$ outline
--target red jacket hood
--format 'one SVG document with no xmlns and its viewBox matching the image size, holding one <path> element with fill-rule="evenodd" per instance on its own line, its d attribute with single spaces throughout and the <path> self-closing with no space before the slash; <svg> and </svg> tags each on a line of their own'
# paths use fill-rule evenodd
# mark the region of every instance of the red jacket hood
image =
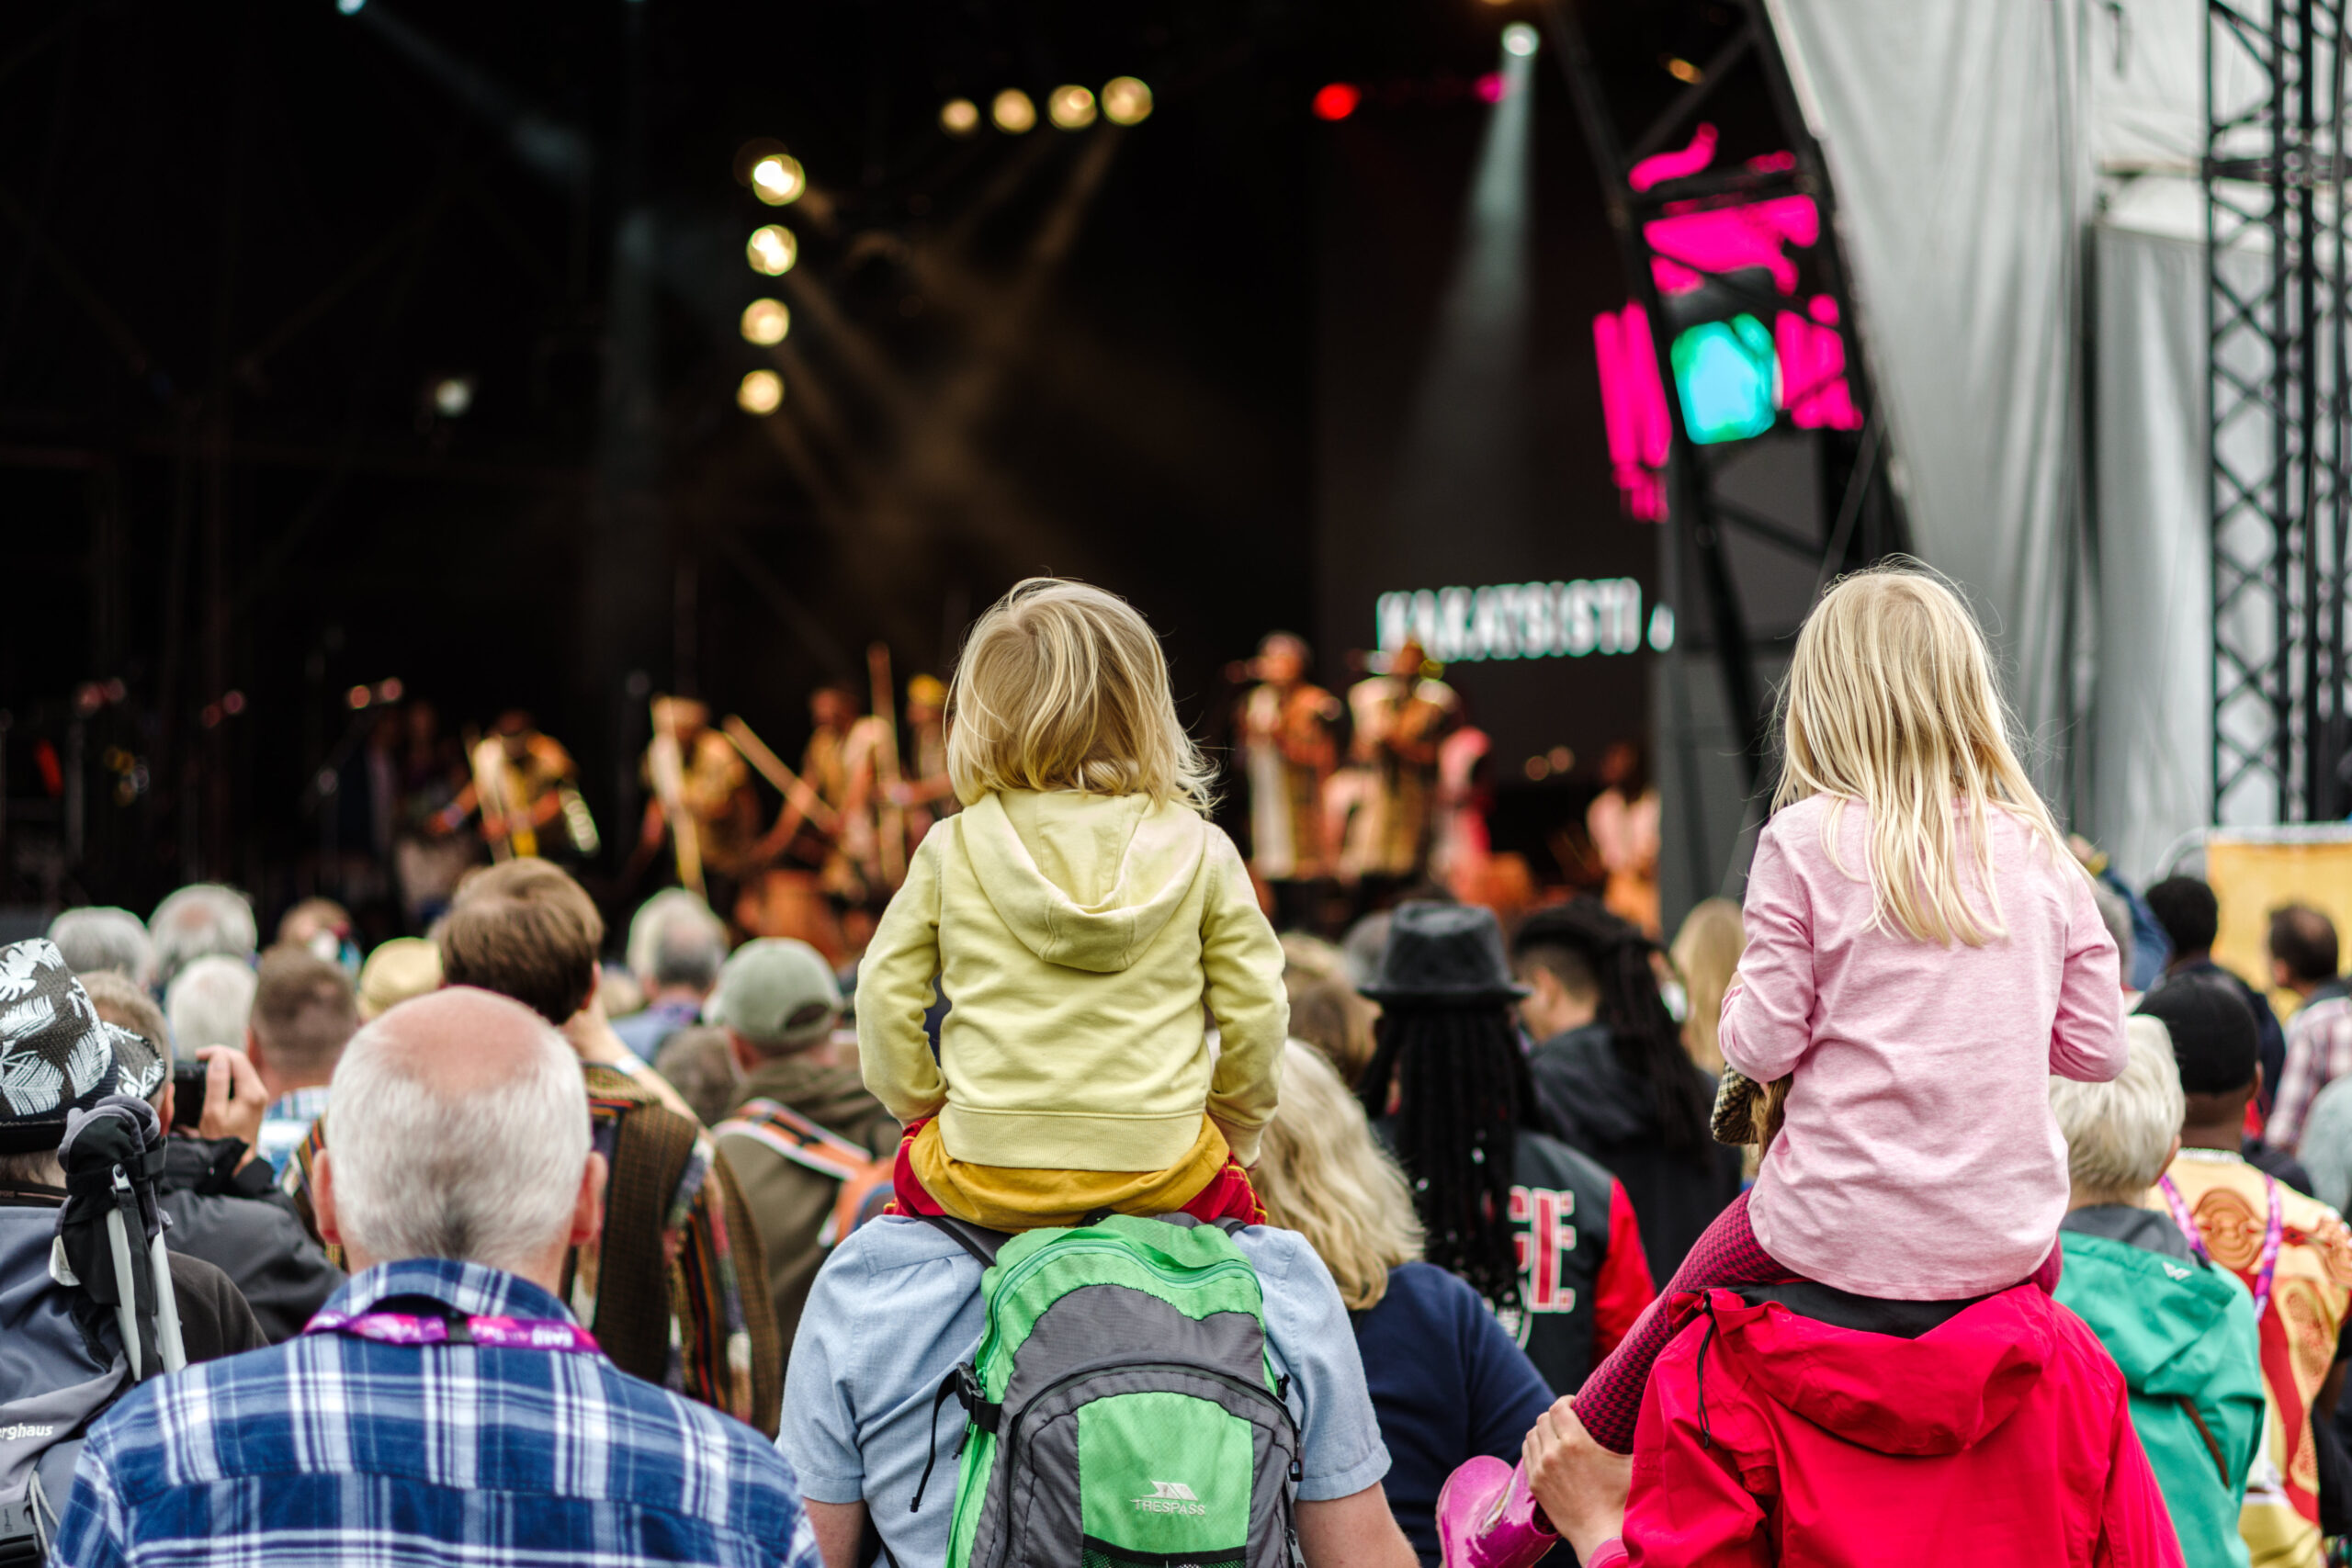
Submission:
<svg viewBox="0 0 2352 1568">
<path fill-rule="evenodd" d="M 1801 1316 L 1775 1301 L 1750 1305 L 1729 1291 L 1713 1291 L 1699 1310 L 1712 1316 L 1716 1329 L 1706 1355 L 1717 1358 L 1763 1396 L 1849 1442 L 1891 1456 L 1943 1456 L 1972 1448 L 2001 1427 L 2032 1391 L 2052 1358 L 2054 1332 L 2050 1297 L 2028 1285 L 1991 1297 L 1915 1339 L 1845 1328 Z"/>
</svg>

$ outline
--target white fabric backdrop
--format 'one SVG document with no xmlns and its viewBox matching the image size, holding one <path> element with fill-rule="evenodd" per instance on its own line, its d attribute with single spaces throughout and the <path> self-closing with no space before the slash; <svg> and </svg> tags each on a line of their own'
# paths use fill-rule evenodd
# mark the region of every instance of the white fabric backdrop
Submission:
<svg viewBox="0 0 2352 1568">
<path fill-rule="evenodd" d="M 2208 821 L 2211 807 L 2211 628 L 2205 415 L 2205 266 L 2202 243 L 2120 225 L 2111 215 L 2096 231 L 2098 611 L 2093 827 L 2127 879 L 2144 881 L 2179 835 Z"/>
<path fill-rule="evenodd" d="M 2074 824 L 2108 846 L 2127 877 L 2150 877 L 2165 848 L 2211 817 L 2211 637 L 2206 434 L 2204 203 L 2195 177 L 2204 136 L 2204 0 L 1766 0 L 1834 181 L 1867 344 L 1885 407 L 1919 554 L 1966 586 L 2001 644 L 2014 700 L 2037 747 L 2036 775 Z M 2266 88 L 2243 55 L 2224 49 L 2217 57 L 2218 96 L 2235 107 Z M 2084 470 L 2080 390 L 2091 380 L 2095 469 Z M 2081 520 L 2093 476 L 2098 498 L 2091 530 Z"/>
<path fill-rule="evenodd" d="M 1771 0 L 1777 32 L 1828 161 L 1862 321 L 1919 555 L 1966 587 L 2000 644 L 2013 700 L 2035 746 L 2034 773 L 2064 809 L 2065 717 L 2079 709 L 2089 672 L 2067 657 L 2068 596 L 2088 603 L 2070 556 L 2081 547 L 2076 258 L 2095 183 L 2077 108 L 2078 13 L 2064 0 Z"/>
</svg>

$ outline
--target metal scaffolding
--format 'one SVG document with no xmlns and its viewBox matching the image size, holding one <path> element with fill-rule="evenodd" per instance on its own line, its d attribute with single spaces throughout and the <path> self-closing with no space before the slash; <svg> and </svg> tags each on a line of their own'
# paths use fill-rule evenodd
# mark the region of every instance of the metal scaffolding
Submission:
<svg viewBox="0 0 2352 1568">
<path fill-rule="evenodd" d="M 2342 0 L 2209 0 L 2206 46 L 2210 474 L 2213 633 L 2213 820 L 2221 824 L 2340 818 L 2352 798 L 2344 766 L 2352 740 L 2346 716 L 2345 603 L 2348 512 L 2345 220 L 2341 197 L 2346 7 Z"/>
<path fill-rule="evenodd" d="M 1907 526 L 1889 477 L 1893 454 L 1873 387 L 1837 230 L 1834 193 L 1820 147 L 1807 125 L 1762 0 L 1689 6 L 1675 18 L 1682 34 L 1706 41 L 1706 51 L 1673 61 L 1683 86 L 1650 113 L 1626 112 L 1626 74 L 1604 71 L 1578 17 L 1579 0 L 1546 0 L 1548 32 L 1572 92 L 1634 300 L 1647 314 L 1670 426 L 1661 592 L 1677 615 L 1678 635 L 1668 678 L 1681 696 L 1685 649 L 1715 658 L 1726 710 L 1741 743 L 1742 779 L 1753 820 L 1758 796 L 1770 789 L 1770 705 L 1758 658 L 1785 651 L 1790 626 L 1759 628 L 1726 535 L 1736 531 L 1811 568 L 1814 597 L 1835 576 L 1905 547 Z M 1766 202 L 1790 197 L 1807 197 L 1818 211 L 1819 239 L 1798 256 L 1808 295 L 1835 300 L 1848 386 L 1861 428 L 1809 430 L 1816 477 L 1811 507 L 1777 515 L 1726 493 L 1724 479 L 1749 443 L 1706 446 L 1690 439 L 1669 355 L 1677 305 L 1658 287 L 1648 224 L 1669 214 Z M 1756 104 L 1767 109 L 1771 130 L 1752 158 L 1634 187 L 1635 166 L 1691 139 L 1704 113 L 1739 115 L 1755 140 Z M 1695 268 L 1710 294 L 1771 319 L 1792 301 L 1738 272 Z M 1684 755 L 1664 760 L 1679 773 L 1688 841 L 1709 842 L 1700 807 L 1698 741 L 1688 724 L 1668 743 Z M 1721 868 L 1693 865 L 1692 897 L 1713 894 Z"/>
</svg>

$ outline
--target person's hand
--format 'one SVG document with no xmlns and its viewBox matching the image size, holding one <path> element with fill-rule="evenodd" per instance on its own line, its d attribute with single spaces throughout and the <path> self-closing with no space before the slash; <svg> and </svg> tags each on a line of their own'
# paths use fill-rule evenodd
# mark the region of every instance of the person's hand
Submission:
<svg viewBox="0 0 2352 1568">
<path fill-rule="evenodd" d="M 207 1066 L 205 1100 L 196 1135 L 205 1140 L 236 1139 L 246 1145 L 245 1163 L 251 1161 L 266 1107 L 266 1091 L 255 1068 L 244 1054 L 231 1047 L 215 1045 L 198 1049 L 195 1055 Z"/>
<path fill-rule="evenodd" d="M 1573 1410 L 1571 1397 L 1563 1397 L 1540 1417 L 1523 1443 L 1522 1459 L 1530 1488 L 1560 1536 L 1567 1540 L 1580 1560 L 1589 1561 L 1602 1542 L 1622 1534 L 1630 1478 L 1630 1459 L 1607 1450 L 1591 1437 Z"/>
</svg>

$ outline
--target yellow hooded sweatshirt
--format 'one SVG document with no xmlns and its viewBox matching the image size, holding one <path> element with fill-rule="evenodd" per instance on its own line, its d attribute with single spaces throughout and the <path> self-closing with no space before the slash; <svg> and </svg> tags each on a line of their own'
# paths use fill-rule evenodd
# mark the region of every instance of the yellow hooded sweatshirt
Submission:
<svg viewBox="0 0 2352 1568">
<path fill-rule="evenodd" d="M 930 829 L 860 964 L 855 1013 L 866 1086 L 902 1122 L 935 1113 L 946 1154 L 962 1162 L 1012 1168 L 1134 1172 L 1171 1168 L 1193 1151 L 1205 1109 L 1226 1124 L 1235 1155 L 1247 1165 L 1276 1105 L 1278 1065 L 1289 1021 L 1282 951 L 1230 839 L 1187 807 L 1141 796 L 1018 791 L 989 795 Z M 937 976 L 950 1002 L 935 1065 L 922 1026 Z M 1204 1001 L 1221 1036 L 1214 1067 L 1202 1009 Z"/>
</svg>

